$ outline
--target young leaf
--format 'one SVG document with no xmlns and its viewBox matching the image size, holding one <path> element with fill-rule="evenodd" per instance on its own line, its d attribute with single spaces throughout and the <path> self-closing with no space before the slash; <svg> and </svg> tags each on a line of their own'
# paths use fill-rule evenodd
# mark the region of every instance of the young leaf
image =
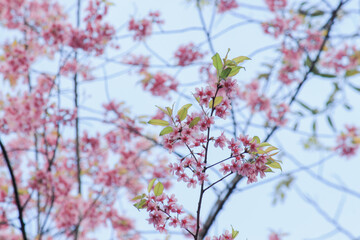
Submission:
<svg viewBox="0 0 360 240">
<path fill-rule="evenodd" d="M 264 142 L 259 145 L 261 147 L 270 146 L 272 145 L 267 142 Z"/>
<path fill-rule="evenodd" d="M 234 229 L 231 225 L 232 229 L 232 238 L 235 239 L 239 233 L 239 231 L 235 230 Z"/>
<path fill-rule="evenodd" d="M 332 129 L 335 133 L 336 131 L 336 129 L 334 125 L 333 126 L 333 122 L 330 116 L 328 114 L 327 118 L 327 122 L 328 120 L 329 125 Z"/>
<path fill-rule="evenodd" d="M 146 204 L 147 200 L 145 199 L 141 199 L 139 202 L 134 204 L 134 205 L 138 210 L 144 208 L 145 206 L 144 205 Z"/>
<path fill-rule="evenodd" d="M 310 15 L 311 17 L 315 17 L 324 15 L 324 12 L 320 10 L 317 10 L 311 14 Z"/>
<path fill-rule="evenodd" d="M 260 140 L 258 136 L 254 136 L 252 140 L 253 143 L 254 141 L 258 144 L 260 144 Z"/>
<path fill-rule="evenodd" d="M 187 104 L 182 107 L 180 109 L 177 113 L 177 114 L 179 117 L 180 121 L 182 121 L 186 118 L 188 110 L 192 105 L 193 104 Z"/>
<path fill-rule="evenodd" d="M 166 107 L 166 109 L 168 113 L 168 114 L 171 118 L 172 114 L 172 109 L 170 107 Z"/>
<path fill-rule="evenodd" d="M 360 73 L 360 71 L 359 71 L 356 69 L 350 69 L 352 70 L 347 70 L 345 74 L 346 77 L 354 76 L 355 75 L 359 73 Z"/>
<path fill-rule="evenodd" d="M 162 183 L 160 182 L 159 182 L 155 185 L 154 190 L 154 192 L 155 196 L 159 196 L 163 193 L 164 187 Z"/>
<path fill-rule="evenodd" d="M 223 66 L 221 59 L 218 53 L 216 53 L 212 58 L 213 62 L 213 66 L 216 68 L 217 72 L 217 76 L 220 76 Z"/>
<path fill-rule="evenodd" d="M 269 167 L 282 170 L 281 165 L 277 162 L 273 162 L 269 164 L 267 164 Z"/>
<path fill-rule="evenodd" d="M 168 115 L 168 112 L 164 109 L 156 105 L 155 106 L 167 115 Z"/>
<path fill-rule="evenodd" d="M 173 132 L 173 128 L 169 126 L 167 127 L 166 127 L 161 131 L 159 135 L 162 136 L 170 133 Z"/>
<path fill-rule="evenodd" d="M 146 195 L 144 194 L 140 195 L 139 195 L 133 198 L 132 201 L 133 201 L 144 198 Z"/>
<path fill-rule="evenodd" d="M 170 124 L 166 121 L 158 119 L 150 119 L 152 120 L 148 121 L 149 124 L 153 125 L 166 126 Z"/>
<path fill-rule="evenodd" d="M 200 120 L 200 117 L 196 117 L 190 122 L 189 127 L 191 128 L 195 126 Z"/>
<path fill-rule="evenodd" d="M 316 133 L 317 127 L 317 123 L 315 119 L 313 122 L 312 128 L 314 136 Z"/>
<path fill-rule="evenodd" d="M 157 180 L 155 178 L 153 179 L 149 182 L 147 190 L 148 190 L 148 192 L 149 194 L 151 190 L 155 181 Z"/>
<path fill-rule="evenodd" d="M 229 66 L 232 67 L 237 66 L 237 63 L 235 61 L 231 60 L 226 60 L 225 65 L 225 66 Z"/>
<path fill-rule="evenodd" d="M 314 72 L 314 74 L 322 77 L 329 78 L 335 78 L 338 76 L 331 74 L 327 74 L 316 72 Z"/>
<path fill-rule="evenodd" d="M 238 64 L 241 63 L 246 60 L 251 60 L 251 59 L 245 56 L 241 56 L 237 57 L 233 59 L 232 60 Z"/>
<path fill-rule="evenodd" d="M 230 77 L 234 76 L 241 70 L 239 69 L 243 68 L 245 67 L 238 66 L 234 67 L 232 67 L 231 70 L 230 74 L 227 76 Z"/>
<path fill-rule="evenodd" d="M 277 150 L 279 149 L 273 146 L 269 147 L 264 151 L 267 153 L 271 152 L 272 151 Z"/>
<path fill-rule="evenodd" d="M 229 66 L 228 68 L 225 69 L 221 72 L 220 77 L 222 79 L 226 79 L 229 75 L 232 70 Z"/>
<path fill-rule="evenodd" d="M 213 101 L 212 99 L 209 103 L 209 108 L 211 108 L 215 107 L 220 104 L 223 99 L 223 97 L 222 96 L 218 96 L 217 98 L 216 96 L 214 103 L 214 107 L 213 105 Z"/>
</svg>

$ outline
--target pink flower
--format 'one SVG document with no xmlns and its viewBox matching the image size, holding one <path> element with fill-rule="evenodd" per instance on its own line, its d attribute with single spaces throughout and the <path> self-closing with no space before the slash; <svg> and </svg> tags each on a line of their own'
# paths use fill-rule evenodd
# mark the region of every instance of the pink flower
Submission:
<svg viewBox="0 0 360 240">
<path fill-rule="evenodd" d="M 217 147 L 219 146 L 222 150 L 224 148 L 227 141 L 226 137 L 225 136 L 223 131 L 222 133 L 215 141 L 214 146 Z"/>
<path fill-rule="evenodd" d="M 177 64 L 180 66 L 184 66 L 189 65 L 193 62 L 199 59 L 203 58 L 204 54 L 198 51 L 195 47 L 193 43 L 188 43 L 190 44 L 180 46 L 176 52 L 175 53 L 175 57 L 177 60 Z"/>
<path fill-rule="evenodd" d="M 238 6 L 238 2 L 237 4 L 236 0 L 220 0 L 217 7 L 217 12 L 220 13 L 224 13 L 231 10 L 237 8 Z"/>
<path fill-rule="evenodd" d="M 357 152 L 360 146 L 360 142 L 359 135 L 360 137 L 359 129 L 354 126 L 345 126 L 346 130 L 346 132 L 342 133 L 337 138 L 337 145 L 334 150 L 338 150 L 340 151 L 340 155 L 343 156 L 349 157 L 354 156 Z"/>
<path fill-rule="evenodd" d="M 160 20 L 160 13 L 158 12 L 150 12 L 147 18 L 145 18 L 141 20 L 135 21 L 135 19 L 131 18 L 129 22 L 128 29 L 129 31 L 133 31 L 134 33 L 133 39 L 136 40 L 140 41 L 144 40 L 149 36 L 152 34 L 152 27 L 153 23 L 159 24 L 163 24 L 163 20 Z"/>
<path fill-rule="evenodd" d="M 278 10 L 280 10 L 286 7 L 287 3 L 287 0 L 265 0 L 265 2 L 268 7 L 270 11 L 274 12 Z"/>
</svg>

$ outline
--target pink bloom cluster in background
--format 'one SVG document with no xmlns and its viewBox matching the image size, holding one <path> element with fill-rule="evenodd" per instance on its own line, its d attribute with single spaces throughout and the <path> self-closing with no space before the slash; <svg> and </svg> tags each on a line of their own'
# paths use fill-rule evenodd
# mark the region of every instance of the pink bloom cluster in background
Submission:
<svg viewBox="0 0 360 240">
<path fill-rule="evenodd" d="M 324 67 L 330 70 L 336 71 L 334 72 L 336 73 L 340 73 L 345 70 L 349 70 L 356 69 L 359 60 L 359 56 L 356 55 L 357 50 L 356 46 L 350 46 L 346 45 L 341 49 L 335 49 L 332 51 L 328 51 L 325 53 L 323 58 L 320 63 Z"/>
<path fill-rule="evenodd" d="M 174 195 L 169 196 L 164 193 L 163 192 L 160 196 L 156 196 L 152 194 L 149 197 L 146 203 L 146 209 L 149 213 L 148 222 L 154 226 L 159 232 L 167 232 L 166 228 L 167 226 L 175 228 L 179 227 L 185 229 L 194 229 L 195 225 L 194 218 L 193 218 L 184 214 L 185 213 L 181 205 L 177 204 L 177 200 Z"/>
<path fill-rule="evenodd" d="M 273 12 L 284 9 L 287 5 L 287 0 L 265 0 L 266 5 L 268 6 L 269 10 Z"/>
<path fill-rule="evenodd" d="M 287 120 L 285 117 L 286 114 L 289 110 L 288 105 L 284 103 L 276 104 L 271 102 L 270 98 L 263 94 L 259 93 L 260 89 L 260 85 L 259 81 L 253 81 L 250 83 L 245 85 L 244 90 L 240 91 L 240 98 L 244 100 L 253 113 L 258 112 L 265 113 L 266 116 L 269 123 L 274 124 L 278 126 L 282 126 L 286 124 Z"/>
<path fill-rule="evenodd" d="M 180 46 L 176 52 L 175 53 L 175 57 L 179 66 L 185 66 L 190 64 L 195 61 L 200 59 L 203 58 L 204 54 L 197 50 L 194 44 L 192 43 L 188 43 L 190 44 Z"/>
<path fill-rule="evenodd" d="M 167 74 L 162 72 L 157 72 L 155 75 L 145 72 L 142 73 L 146 76 L 145 77 L 142 81 L 143 89 L 147 91 L 151 92 L 151 94 L 155 96 L 168 97 L 169 92 L 172 91 L 176 91 L 178 84 L 178 82 L 171 76 Z"/>
<path fill-rule="evenodd" d="M 339 154 L 342 156 L 350 157 L 355 155 L 357 152 L 360 146 L 360 132 L 358 128 L 354 126 L 347 126 L 349 125 L 345 126 L 346 130 L 346 132 L 341 133 L 337 138 L 337 145 L 335 148 L 336 151 L 339 151 Z"/>
<path fill-rule="evenodd" d="M 286 33 L 290 33 L 296 30 L 299 25 L 300 25 L 301 21 L 301 20 L 298 16 L 294 15 L 293 15 L 289 18 L 284 18 L 283 16 L 277 15 L 276 15 L 274 19 L 267 22 L 262 23 L 262 27 L 264 32 L 277 38 L 282 35 Z"/>
<path fill-rule="evenodd" d="M 274 232 L 273 232 L 269 235 L 269 239 L 267 240 L 281 240 L 282 239 L 280 235 Z"/>
<path fill-rule="evenodd" d="M 221 0 L 218 2 L 217 11 L 219 13 L 224 13 L 233 9 L 238 8 L 239 5 L 238 4 L 236 0 Z"/>
<path fill-rule="evenodd" d="M 205 240 L 231 240 L 235 239 L 233 238 L 231 233 L 227 230 L 226 229 L 225 233 L 224 233 L 218 237 L 215 236 L 211 238 L 212 237 L 205 237 Z"/>
<path fill-rule="evenodd" d="M 160 13 L 158 12 L 150 12 L 149 15 L 141 20 L 136 20 L 133 18 L 129 21 L 128 30 L 134 32 L 134 34 L 133 39 L 136 40 L 140 41 L 144 40 L 152 34 L 153 26 L 154 23 L 158 24 L 162 24 L 165 22 L 164 21 L 160 19 Z"/>
</svg>

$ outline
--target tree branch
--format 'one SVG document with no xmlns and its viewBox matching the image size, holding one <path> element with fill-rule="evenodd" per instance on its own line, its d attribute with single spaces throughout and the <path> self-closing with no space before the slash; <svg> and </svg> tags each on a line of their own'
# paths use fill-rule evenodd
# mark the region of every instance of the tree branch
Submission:
<svg viewBox="0 0 360 240">
<path fill-rule="evenodd" d="M 20 227 L 22 234 L 23 240 L 27 240 L 26 230 L 25 229 L 25 225 L 23 217 L 23 208 L 21 205 L 18 189 L 14 172 L 12 167 L 8 156 L 5 148 L 1 140 L 0 141 L 0 147 L 2 151 L 3 155 L 5 161 L 10 174 L 12 183 L 14 190 L 15 203 L 18 210 L 18 214 L 19 214 L 18 218 L 20 223 Z"/>
</svg>

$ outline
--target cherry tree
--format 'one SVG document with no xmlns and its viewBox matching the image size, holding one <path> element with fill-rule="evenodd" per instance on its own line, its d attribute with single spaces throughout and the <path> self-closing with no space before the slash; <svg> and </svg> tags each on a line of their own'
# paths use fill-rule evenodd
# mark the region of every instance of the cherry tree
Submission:
<svg viewBox="0 0 360 240">
<path fill-rule="evenodd" d="M 226 239 L 267 238 L 272 240 L 298 238 L 337 239 L 360 239 L 358 226 L 360 193 L 358 182 L 360 131 L 357 125 L 359 92 L 358 76 L 360 60 L 359 39 L 359 6 L 356 0 L 332 0 L 306 1 L 272 0 L 256 1 L 250 4 L 240 0 L 132 1 L 127 2 L 102 0 L 77 1 L 31 0 L 0 0 L 1 45 L 0 56 L 0 239 L 146 239 L 153 238 Z M 254 198 L 246 198 L 252 194 L 250 190 L 257 191 Z M 312 220 L 303 220 L 305 212 Z M 282 216 L 275 219 L 273 213 Z"/>
</svg>

